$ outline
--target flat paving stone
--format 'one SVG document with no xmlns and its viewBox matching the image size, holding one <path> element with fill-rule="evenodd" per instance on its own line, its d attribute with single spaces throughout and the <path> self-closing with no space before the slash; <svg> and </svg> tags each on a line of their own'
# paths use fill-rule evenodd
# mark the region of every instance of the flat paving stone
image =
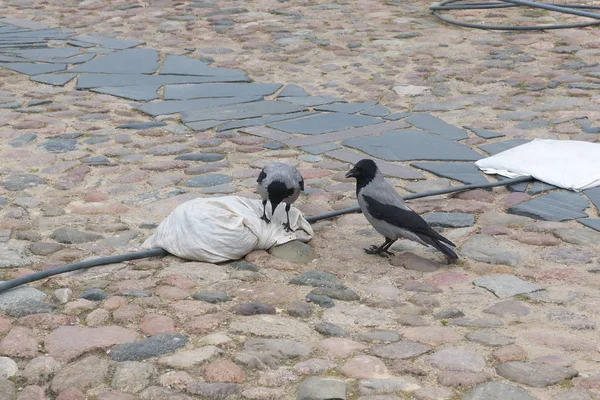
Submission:
<svg viewBox="0 0 600 400">
<path fill-rule="evenodd" d="M 410 129 L 404 129 L 389 132 L 379 135 L 370 137 L 356 138 L 344 140 L 342 144 L 359 150 L 369 155 L 389 161 L 434 160 L 449 160 L 456 161 L 463 160 L 473 161 L 482 158 L 480 154 L 474 151 L 469 147 L 439 136 L 422 131 Z"/>
<path fill-rule="evenodd" d="M 387 161 L 378 161 L 377 165 L 380 171 L 385 175 L 397 177 L 403 179 L 425 179 L 425 176 L 420 172 L 406 166 L 385 162 Z M 357 152 L 350 151 L 346 149 L 340 149 L 325 153 L 328 156 L 340 160 L 354 164 L 364 158 L 364 155 Z"/>
<path fill-rule="evenodd" d="M 600 213 L 600 187 L 595 187 L 597 188 L 588 189 L 583 191 L 583 192 L 592 202 L 596 207 L 596 208 Z"/>
<path fill-rule="evenodd" d="M 589 200 L 580 194 L 564 191 L 557 191 L 544 195 L 540 196 L 526 202 L 515 205 L 508 208 L 510 214 L 520 215 L 548 221 L 563 221 L 588 217 L 588 214 L 583 211 L 589 206 Z"/>
<path fill-rule="evenodd" d="M 88 62 L 70 70 L 72 72 L 80 72 L 112 74 L 153 74 L 159 68 L 159 54 L 155 49 L 128 49 L 115 52 L 100 56 Z"/>
<path fill-rule="evenodd" d="M 59 73 L 53 74 L 43 74 L 37 75 L 30 77 L 31 80 L 36 82 L 43 83 L 56 86 L 63 86 L 69 82 L 77 76 L 77 74 L 69 73 Z"/>
<path fill-rule="evenodd" d="M 432 226 L 450 227 L 455 228 L 474 226 L 475 219 L 472 214 L 464 213 L 449 213 L 437 212 L 424 215 L 422 216 L 428 224 Z"/>
<path fill-rule="evenodd" d="M 544 289 L 541 286 L 521 279 L 513 275 L 503 274 L 495 274 L 476 278 L 473 282 L 474 285 L 482 287 L 492 292 L 499 298 L 506 298 L 515 296 L 521 294 L 525 294 L 539 291 Z"/>
<path fill-rule="evenodd" d="M 384 122 L 377 118 L 334 112 L 336 113 L 321 113 L 311 116 L 295 120 L 271 124 L 268 124 L 269 127 L 291 133 L 296 133 L 310 135 L 315 135 L 344 130 L 344 129 L 353 128 L 382 123 Z"/>
<path fill-rule="evenodd" d="M 377 101 L 367 101 L 369 102 L 355 103 L 336 103 L 325 105 L 317 106 L 313 108 L 318 111 L 323 111 L 338 112 L 352 114 L 365 110 L 377 104 Z"/>
<path fill-rule="evenodd" d="M 529 194 L 532 195 L 536 195 L 546 191 L 557 189 L 557 187 L 540 181 L 534 181 L 529 187 L 526 191 L 528 195 Z"/>
<path fill-rule="evenodd" d="M 493 264 L 501 264 L 515 267 L 519 265 L 521 258 L 520 254 L 512 249 L 509 243 L 502 239 L 483 234 L 478 234 L 470 237 L 462 246 L 461 251 L 462 255 L 473 260 Z"/>
<path fill-rule="evenodd" d="M 340 146 L 334 143 L 322 143 L 324 144 L 319 144 L 301 147 L 300 146 L 300 150 L 316 155 L 325 153 L 329 151 L 335 150 L 340 148 Z"/>
<path fill-rule="evenodd" d="M 360 112 L 360 114 L 370 116 L 379 117 L 383 117 L 389 115 L 390 111 L 387 107 L 381 105 L 377 105 L 377 106 L 372 107 Z"/>
<path fill-rule="evenodd" d="M 71 57 L 76 55 L 81 54 L 80 50 L 75 48 L 69 47 L 57 47 L 53 48 L 29 49 L 21 50 L 17 50 L 11 51 L 11 54 L 15 55 L 35 61 L 44 62 L 49 62 L 57 58 L 64 58 Z"/>
<path fill-rule="evenodd" d="M 600 232 L 600 219 L 596 219 L 586 218 L 584 219 L 578 219 L 577 221 L 585 226 Z"/>
<path fill-rule="evenodd" d="M 50 73 L 60 71 L 66 70 L 66 64 L 47 64 L 25 63 L 0 63 L 0 67 L 2 67 L 21 73 L 28 75 L 37 75 Z"/>
<path fill-rule="evenodd" d="M 126 40 L 116 39 L 107 37 L 92 35 L 82 35 L 73 37 L 72 40 L 85 43 L 95 44 L 105 48 L 119 50 L 131 48 L 140 45 L 144 44 L 144 42 L 130 40 Z"/>
<path fill-rule="evenodd" d="M 412 113 L 404 112 L 398 112 L 400 113 L 395 113 L 385 116 L 384 119 L 388 120 L 395 121 L 406 118 L 407 117 L 411 115 L 412 115 Z"/>
<path fill-rule="evenodd" d="M 225 98 L 205 99 L 174 101 L 163 101 L 149 102 L 142 105 L 139 110 L 154 117 L 161 115 L 167 115 L 180 112 L 210 108 L 222 105 L 237 104 L 247 103 L 261 100 L 262 96 L 253 96 L 249 97 L 235 97 Z M 219 121 L 219 125 L 223 123 L 223 121 Z"/>
<path fill-rule="evenodd" d="M 287 85 L 279 92 L 277 96 L 278 98 L 283 97 L 305 97 L 310 95 L 301 87 L 297 85 L 293 84 L 288 84 L 290 85 Z"/>
<path fill-rule="evenodd" d="M 126 124 L 117 126 L 116 129 L 122 129 L 141 130 L 150 129 L 150 128 L 166 126 L 167 125 L 165 122 L 159 121 L 149 121 L 151 122 L 136 123 Z"/>
<path fill-rule="evenodd" d="M 511 381 L 523 384 L 532 387 L 546 387 L 554 385 L 566 379 L 570 379 L 578 375 L 577 371 L 571 368 L 550 365 L 546 364 L 531 362 L 521 362 L 513 361 L 501 364 L 495 367 L 497 374 Z"/>
<path fill-rule="evenodd" d="M 241 78 L 225 76 L 220 77 L 204 76 L 159 75 L 137 74 L 128 74 L 124 73 L 116 74 L 83 73 L 78 76 L 76 89 L 87 89 L 99 87 L 122 86 L 157 85 L 196 83 L 234 82 L 244 82 L 248 81 Z"/>
<path fill-rule="evenodd" d="M 117 345 L 111 350 L 110 357 L 113 361 L 140 361 L 149 358 L 173 352 L 177 349 L 183 347 L 189 341 L 186 336 L 179 334 L 160 334 L 133 342 Z"/>
<path fill-rule="evenodd" d="M 225 131 L 229 130 L 249 127 L 263 125 L 273 122 L 291 120 L 304 117 L 313 114 L 313 112 L 295 112 L 295 113 L 272 115 L 266 116 L 226 122 L 222 125 L 217 128 L 217 132 Z"/>
<path fill-rule="evenodd" d="M 102 87 L 92 88 L 91 91 L 115 96 L 136 101 L 151 101 L 159 98 L 157 92 L 161 85 L 139 85 L 135 86 Z"/>
<path fill-rule="evenodd" d="M 302 97 L 298 96 L 286 97 L 279 97 L 278 95 L 277 99 L 286 102 L 298 105 L 312 107 L 320 105 L 333 103 L 338 102 L 343 102 L 344 100 L 340 98 L 335 97 L 323 96 L 306 96 Z"/>
<path fill-rule="evenodd" d="M 163 100 L 184 100 L 200 98 L 238 97 L 263 96 L 267 96 L 276 92 L 282 85 L 275 83 L 208 83 L 204 84 L 195 84 L 169 85 L 165 86 Z"/>
<path fill-rule="evenodd" d="M 503 134 L 488 130 L 479 128 L 475 128 L 470 126 L 464 126 L 464 128 L 469 130 L 476 134 L 476 135 L 485 139 L 490 139 L 498 137 L 504 137 L 505 135 Z"/>
<path fill-rule="evenodd" d="M 286 114 L 296 112 L 305 111 L 306 107 L 296 106 L 291 104 L 269 100 L 246 103 L 212 107 L 200 110 L 194 110 L 182 112 L 182 122 L 189 122 L 211 120 L 236 120 L 276 114 Z"/>
<path fill-rule="evenodd" d="M 480 149 L 491 155 L 494 155 L 510 149 L 529 142 L 532 140 L 526 139 L 518 139 L 511 139 L 499 142 L 491 143 L 479 146 L 479 150 Z"/>
<path fill-rule="evenodd" d="M 226 68 L 217 68 L 211 67 L 206 63 L 202 61 L 184 56 L 172 55 L 167 55 L 159 73 L 161 75 L 180 75 L 203 76 L 229 76 L 236 77 L 241 79 L 248 80 L 247 74 L 244 72 L 239 70 Z"/>
<path fill-rule="evenodd" d="M 426 113 L 414 113 L 403 120 L 418 128 L 439 135 L 448 139 L 457 140 L 464 139 L 468 137 L 467 133 L 463 130 L 447 123 L 445 121 Z"/>
</svg>

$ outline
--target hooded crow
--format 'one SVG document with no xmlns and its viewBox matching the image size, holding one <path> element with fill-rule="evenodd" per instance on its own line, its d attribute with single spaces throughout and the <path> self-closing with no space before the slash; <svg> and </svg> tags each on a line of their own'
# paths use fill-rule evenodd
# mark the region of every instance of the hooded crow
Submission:
<svg viewBox="0 0 600 400">
<path fill-rule="evenodd" d="M 431 246 L 444 253 L 450 263 L 454 262 L 459 258 L 452 248 L 457 247 L 451 242 L 429 226 L 425 220 L 407 206 L 400 195 L 396 191 L 384 178 L 374 161 L 370 159 L 362 159 L 354 167 L 345 174 L 347 178 L 352 177 L 356 178 L 356 187 L 357 199 L 362 212 L 375 230 L 385 237 L 385 242 L 379 247 L 374 245 L 364 250 L 369 254 L 377 254 L 381 256 L 394 255 L 387 250 L 398 238 L 406 238 L 426 246 Z"/>
<path fill-rule="evenodd" d="M 290 226 L 289 215 L 291 204 L 295 202 L 299 196 L 300 191 L 304 191 L 304 180 L 300 173 L 292 166 L 281 163 L 275 162 L 266 166 L 260 173 L 257 180 L 257 189 L 262 198 L 263 210 L 263 214 L 261 218 L 270 224 L 270 220 L 266 217 L 266 205 L 268 200 L 271 204 L 272 211 L 271 214 L 273 215 L 278 205 L 282 202 L 286 204 L 287 223 L 282 224 L 288 232 L 292 230 Z"/>
</svg>

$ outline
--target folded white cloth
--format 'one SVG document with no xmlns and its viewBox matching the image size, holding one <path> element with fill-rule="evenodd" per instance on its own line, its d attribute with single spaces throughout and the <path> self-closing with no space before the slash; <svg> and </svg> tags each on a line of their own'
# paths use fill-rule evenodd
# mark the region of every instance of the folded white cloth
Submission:
<svg viewBox="0 0 600 400">
<path fill-rule="evenodd" d="M 578 191 L 592 188 L 600 185 L 600 144 L 579 141 L 565 140 L 535 139 L 533 141 L 523 144 L 490 157 L 479 160 L 474 164 L 487 174 L 496 174 L 511 178 L 522 176 L 530 176 L 540 181 L 562 188 Z"/>
</svg>

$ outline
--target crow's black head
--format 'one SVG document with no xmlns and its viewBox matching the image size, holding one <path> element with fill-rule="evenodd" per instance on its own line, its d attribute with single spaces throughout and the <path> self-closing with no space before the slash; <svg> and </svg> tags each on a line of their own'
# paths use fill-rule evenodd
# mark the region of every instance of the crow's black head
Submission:
<svg viewBox="0 0 600 400">
<path fill-rule="evenodd" d="M 377 166 L 373 160 L 369 159 L 364 159 L 356 163 L 354 167 L 345 174 L 347 178 L 351 177 L 355 177 L 359 181 L 368 180 L 368 181 L 372 180 L 375 176 L 378 170 Z"/>
</svg>

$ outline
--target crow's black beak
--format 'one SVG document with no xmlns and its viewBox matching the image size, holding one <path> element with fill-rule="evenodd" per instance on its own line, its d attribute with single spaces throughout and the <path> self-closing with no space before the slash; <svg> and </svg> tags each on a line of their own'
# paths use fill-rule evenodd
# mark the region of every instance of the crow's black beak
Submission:
<svg viewBox="0 0 600 400">
<path fill-rule="evenodd" d="M 355 168 L 352 168 L 352 169 L 348 171 L 345 175 L 346 178 L 356 177 L 356 172 L 357 172 Z"/>
</svg>

